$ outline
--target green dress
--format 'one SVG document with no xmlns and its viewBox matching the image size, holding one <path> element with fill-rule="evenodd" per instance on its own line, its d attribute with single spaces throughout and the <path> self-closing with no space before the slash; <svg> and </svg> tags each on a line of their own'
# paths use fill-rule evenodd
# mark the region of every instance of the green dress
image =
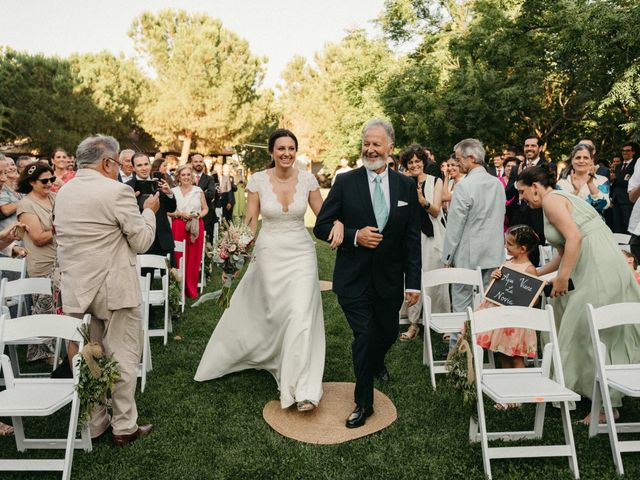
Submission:
<svg viewBox="0 0 640 480">
<path fill-rule="evenodd" d="M 571 275 L 576 289 L 553 299 L 553 303 L 563 369 L 567 387 L 588 398 L 592 396 L 596 368 L 585 305 L 589 302 L 595 307 L 624 302 L 640 302 L 640 289 L 611 232 L 595 209 L 581 198 L 556 189 L 550 195 L 560 195 L 570 200 L 573 207 L 572 217 L 583 236 L 579 256 Z M 640 327 L 627 325 L 600 331 L 601 339 L 607 347 L 607 363 L 640 363 Z M 565 239 L 544 216 L 544 230 L 547 241 L 555 247 L 564 247 Z M 621 396 L 619 392 L 611 391 L 613 406 L 621 406 Z"/>
</svg>

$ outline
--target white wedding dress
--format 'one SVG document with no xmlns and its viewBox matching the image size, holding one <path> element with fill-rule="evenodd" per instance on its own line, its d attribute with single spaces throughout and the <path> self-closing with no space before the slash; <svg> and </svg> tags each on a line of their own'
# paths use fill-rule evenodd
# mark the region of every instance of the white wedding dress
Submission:
<svg viewBox="0 0 640 480">
<path fill-rule="evenodd" d="M 194 380 L 203 381 L 221 377 L 227 374 L 247 369 L 260 369 L 269 371 L 275 377 L 280 393 L 281 408 L 286 408 L 296 402 L 308 400 L 317 405 L 322 395 L 322 382 L 325 354 L 325 343 L 322 302 L 319 284 L 315 244 L 304 225 L 304 215 L 307 209 L 309 192 L 320 188 L 313 174 L 300 170 L 293 200 L 286 211 L 276 198 L 269 175 L 264 171 L 252 174 L 246 189 L 259 194 L 262 219 L 262 225 L 253 250 L 254 256 L 231 299 L 229 308 L 225 311 L 213 333 L 202 357 Z"/>
</svg>

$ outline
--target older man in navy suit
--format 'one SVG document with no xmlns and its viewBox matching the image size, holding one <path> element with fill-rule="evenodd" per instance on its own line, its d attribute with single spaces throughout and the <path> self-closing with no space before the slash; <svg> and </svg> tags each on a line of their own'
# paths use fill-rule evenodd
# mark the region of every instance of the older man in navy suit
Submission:
<svg viewBox="0 0 640 480">
<path fill-rule="evenodd" d="M 344 224 L 344 240 L 337 253 L 333 279 L 333 289 L 353 331 L 352 355 L 356 379 L 355 396 L 356 408 L 346 421 L 347 428 L 355 428 L 364 425 L 366 418 L 373 414 L 373 386 L 374 376 L 384 381 L 390 378 L 384 362 L 386 354 L 398 336 L 398 313 L 404 299 L 409 306 L 416 303 L 419 296 L 421 276 L 421 255 L 417 189 L 413 180 L 387 168 L 386 160 L 393 150 L 394 135 L 393 126 L 384 120 L 375 119 L 368 122 L 363 129 L 362 156 L 364 167 L 339 175 L 319 213 L 314 230 L 316 237 L 326 241 L 336 218 Z"/>
</svg>

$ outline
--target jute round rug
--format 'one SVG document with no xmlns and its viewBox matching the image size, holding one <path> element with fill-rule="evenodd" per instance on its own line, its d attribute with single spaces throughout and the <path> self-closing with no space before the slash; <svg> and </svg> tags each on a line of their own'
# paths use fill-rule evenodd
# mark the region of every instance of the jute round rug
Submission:
<svg viewBox="0 0 640 480">
<path fill-rule="evenodd" d="M 353 397 L 354 383 L 326 382 L 323 386 L 324 394 L 318 407 L 311 412 L 301 413 L 297 411 L 295 405 L 287 409 L 282 409 L 278 400 L 271 401 L 263 408 L 263 418 L 273 429 L 282 435 L 305 443 L 324 444 L 338 444 L 368 435 L 381 430 L 392 424 L 398 418 L 394 403 L 385 395 L 374 388 L 374 414 L 367 419 L 364 426 L 353 429 L 346 428 L 345 421 L 354 408 Z"/>
</svg>

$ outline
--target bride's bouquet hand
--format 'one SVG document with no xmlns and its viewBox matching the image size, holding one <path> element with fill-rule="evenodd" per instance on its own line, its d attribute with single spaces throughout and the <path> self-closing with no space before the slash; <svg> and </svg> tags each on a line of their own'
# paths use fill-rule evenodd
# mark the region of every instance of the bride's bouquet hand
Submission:
<svg viewBox="0 0 640 480">
<path fill-rule="evenodd" d="M 330 242 L 330 248 L 335 249 L 341 245 L 343 241 L 344 237 L 344 226 L 341 221 L 336 220 L 333 225 L 332 229 L 328 237 L 328 241 Z"/>
</svg>

